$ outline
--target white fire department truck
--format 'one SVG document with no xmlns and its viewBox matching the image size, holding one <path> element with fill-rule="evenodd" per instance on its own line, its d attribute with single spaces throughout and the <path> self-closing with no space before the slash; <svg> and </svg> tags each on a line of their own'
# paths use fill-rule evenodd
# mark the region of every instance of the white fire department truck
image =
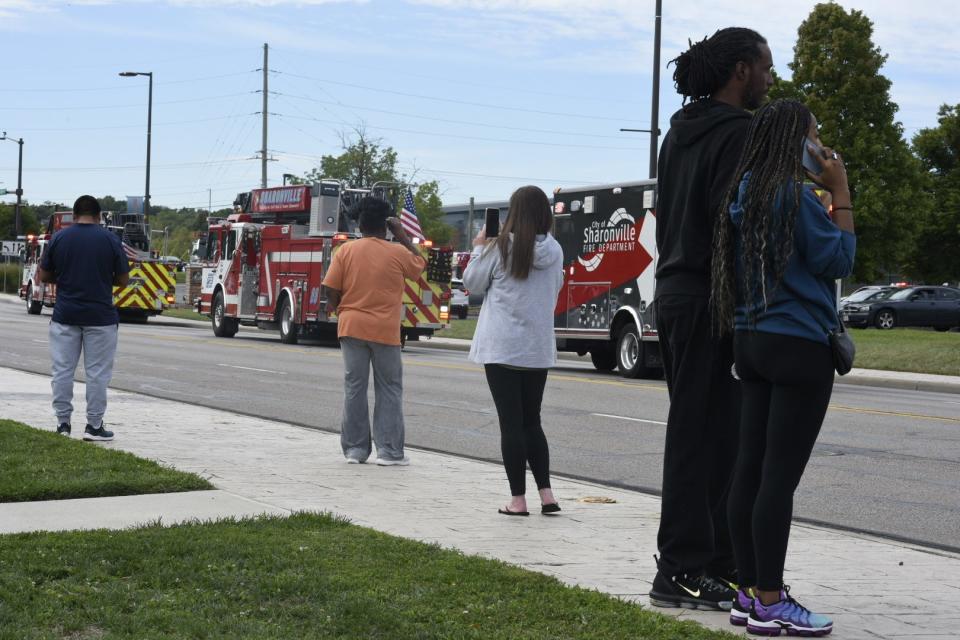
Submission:
<svg viewBox="0 0 960 640">
<path fill-rule="evenodd" d="M 555 333 L 559 350 L 590 354 L 594 366 L 600 370 L 618 369 L 621 375 L 628 378 L 660 376 L 663 372 L 652 305 L 656 259 L 655 179 L 634 182 L 559 190 L 554 196 L 555 236 L 563 248 L 565 277 L 555 312 Z"/>
<path fill-rule="evenodd" d="M 334 337 L 336 333 L 336 316 L 326 314 L 326 295 L 321 283 L 337 247 L 359 236 L 357 222 L 348 217 L 350 206 L 360 197 L 371 194 L 396 203 L 397 186 L 375 186 L 369 189 L 350 189 L 338 180 L 324 179 L 314 184 L 266 188 L 240 194 L 234 204 L 237 211 L 226 219 L 212 222 L 206 239 L 200 298 L 196 301 L 198 313 L 210 316 L 214 334 L 219 337 L 233 337 L 241 325 L 279 331 L 282 343 L 293 344 L 303 335 Z M 420 244 L 428 264 L 427 270 L 417 279 L 405 281 L 401 330 L 402 340 L 416 340 L 446 326 L 449 319 L 449 308 L 452 250 L 435 248 L 428 241 Z"/>
<path fill-rule="evenodd" d="M 127 254 L 130 270 L 128 283 L 125 287 L 113 286 L 113 300 L 122 318 L 144 323 L 149 316 L 161 314 L 175 299 L 175 277 L 172 266 L 163 264 L 149 253 L 149 228 L 144 222 L 142 213 L 118 213 L 102 212 L 101 223 L 120 238 Z M 56 299 L 56 284 L 42 283 L 39 278 L 39 264 L 45 248 L 57 231 L 73 224 L 73 214 L 69 211 L 53 213 L 47 223 L 46 231 L 40 235 L 27 237 L 19 295 L 25 301 L 27 313 L 35 315 L 40 314 L 43 307 L 53 307 Z"/>
</svg>

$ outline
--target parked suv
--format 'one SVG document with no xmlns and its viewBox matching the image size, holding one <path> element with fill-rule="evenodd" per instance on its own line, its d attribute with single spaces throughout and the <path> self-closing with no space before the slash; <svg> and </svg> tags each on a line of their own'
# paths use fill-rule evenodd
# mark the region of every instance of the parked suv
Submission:
<svg viewBox="0 0 960 640">
<path fill-rule="evenodd" d="M 896 290 L 886 298 L 876 300 L 866 300 L 860 303 L 848 303 L 840 311 L 845 324 L 864 327 L 872 325 L 880 329 L 891 329 L 898 326 L 911 326 L 932 327 L 939 331 L 946 331 L 954 327 L 960 327 L 960 290 L 941 286 L 914 286 Z"/>
<path fill-rule="evenodd" d="M 450 301 L 451 313 L 456 315 L 460 319 L 466 319 L 469 312 L 469 293 L 464 287 L 462 280 L 454 278 L 451 282 L 451 299 Z"/>
</svg>

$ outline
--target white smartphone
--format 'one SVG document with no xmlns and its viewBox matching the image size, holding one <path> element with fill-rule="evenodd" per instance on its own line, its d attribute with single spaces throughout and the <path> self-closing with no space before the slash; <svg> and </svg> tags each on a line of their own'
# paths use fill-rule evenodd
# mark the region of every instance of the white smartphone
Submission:
<svg viewBox="0 0 960 640">
<path fill-rule="evenodd" d="M 813 175 L 820 175 L 822 171 L 822 167 L 819 159 L 823 157 L 823 148 L 810 138 L 806 137 L 804 144 L 802 162 L 803 167 Z M 811 152 L 809 147 L 813 147 L 815 151 Z M 815 152 L 818 156 L 817 158 L 813 157 Z"/>
</svg>

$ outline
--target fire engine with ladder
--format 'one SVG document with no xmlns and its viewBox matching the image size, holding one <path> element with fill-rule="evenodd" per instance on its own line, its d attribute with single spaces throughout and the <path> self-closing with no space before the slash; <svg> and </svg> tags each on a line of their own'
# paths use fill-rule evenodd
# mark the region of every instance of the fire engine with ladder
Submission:
<svg viewBox="0 0 960 640">
<path fill-rule="evenodd" d="M 149 316 L 160 314 L 175 301 L 175 277 L 172 266 L 162 263 L 150 253 L 150 231 L 142 213 L 122 213 L 102 212 L 101 224 L 120 238 L 129 263 L 130 271 L 129 283 L 124 287 L 114 286 L 113 291 L 113 300 L 122 318 L 138 322 L 146 322 Z M 56 299 L 56 284 L 40 282 L 39 267 L 43 252 L 56 232 L 73 224 L 73 214 L 69 211 L 53 213 L 47 222 L 46 231 L 38 236 L 27 235 L 19 296 L 25 301 L 27 313 L 34 315 L 41 313 L 43 307 L 53 307 Z"/>
<path fill-rule="evenodd" d="M 554 195 L 555 236 L 563 249 L 565 277 L 555 312 L 555 332 L 558 350 L 589 354 L 595 367 L 600 370 L 618 369 L 622 376 L 630 378 L 660 376 L 662 372 L 657 331 L 653 311 L 656 257 L 655 179 L 559 190 Z"/>
<path fill-rule="evenodd" d="M 236 211 L 225 220 L 211 220 L 204 248 L 200 294 L 196 301 L 197 311 L 210 317 L 214 334 L 219 337 L 233 337 L 241 325 L 279 331 L 282 343 L 295 344 L 300 336 L 336 337 L 336 315 L 326 313 L 326 295 L 321 283 L 334 254 L 340 246 L 360 236 L 356 220 L 349 218 L 350 207 L 362 196 L 372 195 L 397 204 L 400 185 L 380 184 L 365 189 L 349 188 L 340 180 L 323 179 L 313 184 L 256 189 L 239 195 L 234 203 Z M 428 266 L 418 279 L 405 281 L 401 330 L 402 341 L 417 340 L 445 327 L 449 319 L 449 306 L 452 250 L 435 247 L 428 240 L 419 244 Z"/>
</svg>

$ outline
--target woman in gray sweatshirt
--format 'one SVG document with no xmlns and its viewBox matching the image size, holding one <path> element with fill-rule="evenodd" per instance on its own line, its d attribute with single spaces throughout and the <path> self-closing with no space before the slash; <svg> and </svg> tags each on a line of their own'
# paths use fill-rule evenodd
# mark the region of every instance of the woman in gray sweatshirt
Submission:
<svg viewBox="0 0 960 640">
<path fill-rule="evenodd" d="M 499 417 L 502 457 L 512 495 L 511 502 L 498 512 L 505 515 L 529 515 L 525 497 L 526 469 L 528 462 L 538 488 L 544 514 L 561 511 L 550 487 L 548 445 L 541 425 L 540 410 L 548 369 L 556 362 L 556 347 L 553 328 L 556 301 L 563 282 L 562 249 L 550 233 L 554 221 L 546 193 L 534 186 L 525 186 L 511 195 L 508 217 L 497 240 L 487 239 L 483 229 L 474 240 L 474 248 L 463 278 L 465 289 L 485 294 L 469 357 L 473 361 L 484 365 L 486 376 Z"/>
</svg>

